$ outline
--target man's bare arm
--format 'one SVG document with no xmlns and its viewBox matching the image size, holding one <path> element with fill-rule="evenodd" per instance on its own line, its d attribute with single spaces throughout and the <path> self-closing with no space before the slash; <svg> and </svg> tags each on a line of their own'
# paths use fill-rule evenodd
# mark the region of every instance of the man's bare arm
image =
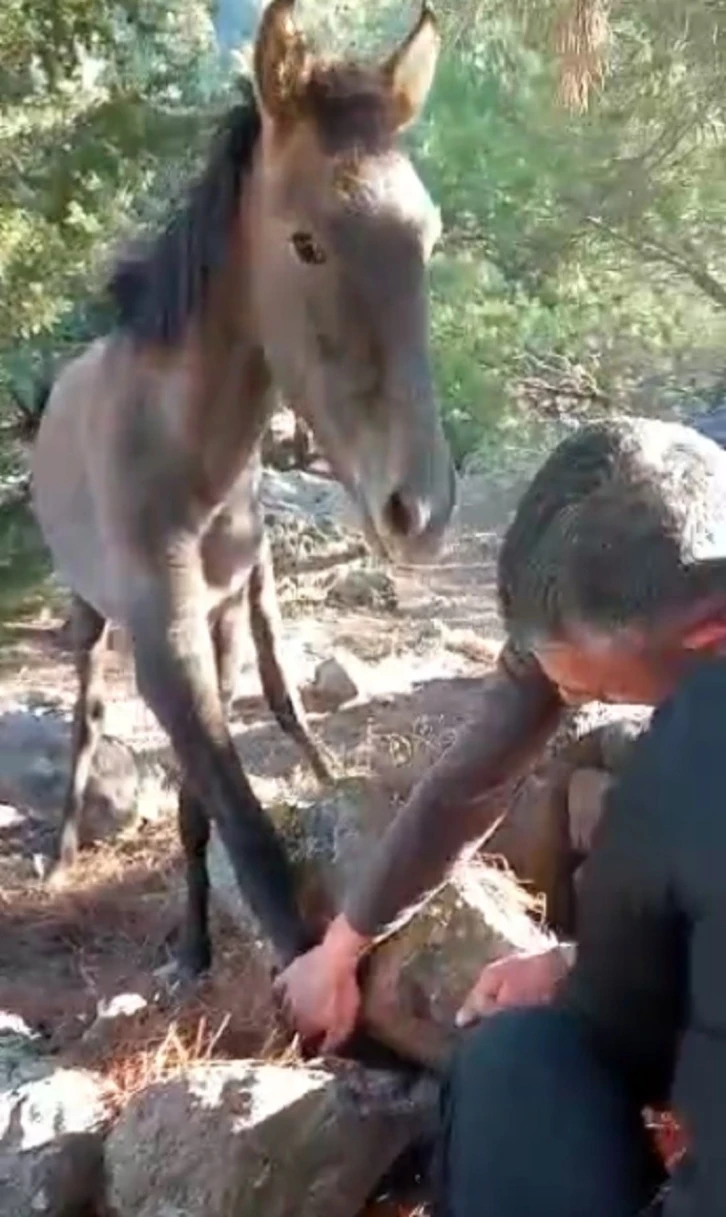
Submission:
<svg viewBox="0 0 726 1217">
<path fill-rule="evenodd" d="M 482 682 L 481 703 L 475 715 L 461 731 L 451 746 L 420 782 L 384 836 L 357 886 L 350 892 L 344 904 L 343 917 L 356 934 L 367 940 L 383 938 L 409 917 L 436 891 L 465 847 L 484 840 L 496 827 L 507 807 L 506 789 L 522 774 L 560 722 L 563 706 L 560 696 L 533 659 L 521 659 L 508 645 L 502 652 L 497 672 Z"/>
</svg>

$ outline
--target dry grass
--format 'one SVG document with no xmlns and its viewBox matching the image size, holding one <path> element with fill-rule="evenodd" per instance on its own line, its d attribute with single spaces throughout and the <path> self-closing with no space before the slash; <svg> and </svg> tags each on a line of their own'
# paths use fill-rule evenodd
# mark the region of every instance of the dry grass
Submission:
<svg viewBox="0 0 726 1217">
<path fill-rule="evenodd" d="M 84 851 L 64 890 L 52 891 L 38 883 L 18 885 L 0 896 L 0 1007 L 21 1015 L 30 1025 L 48 1031 L 50 1047 L 76 1062 L 106 1075 L 119 1101 L 151 1080 L 158 1080 L 199 1060 L 256 1054 L 264 1049 L 270 1023 L 271 993 L 269 978 L 256 952 L 235 926 L 216 913 L 212 923 L 215 963 L 212 979 L 184 997 L 171 997 L 155 972 L 167 962 L 182 914 L 183 880 L 175 826 L 165 821 L 114 847 Z M 85 1036 L 101 1001 L 122 993 L 138 993 L 150 1004 L 137 1015 L 108 1021 L 101 1036 Z"/>
<path fill-rule="evenodd" d="M 71 1055 L 75 1063 L 94 1069 L 108 1080 L 112 1104 L 119 1110 L 136 1094 L 151 1085 L 167 1081 L 188 1071 L 192 1066 L 233 1059 L 253 1059 L 284 1061 L 294 1060 L 287 1036 L 271 1021 L 269 1001 L 263 1000 L 240 1013 L 240 995 L 251 990 L 240 970 L 245 960 L 236 959 L 228 960 L 215 969 L 214 978 L 178 1004 L 172 1014 L 165 1004 L 153 1005 L 109 1028 L 106 1034 L 89 1044 L 81 1041 Z M 250 967 L 248 980 L 252 982 L 254 969 Z"/>
<path fill-rule="evenodd" d="M 546 898 L 544 894 L 534 889 L 532 884 L 517 875 L 506 858 L 500 854 L 491 854 L 481 849 L 473 863 L 474 867 L 483 866 L 492 871 L 500 871 L 506 877 L 507 883 L 504 891 L 510 900 L 512 891 L 516 891 L 520 908 L 539 926 L 544 928 L 546 919 Z"/>
<path fill-rule="evenodd" d="M 194 1027 L 175 1020 L 163 1030 L 159 1028 L 156 1035 L 151 1030 L 142 1038 L 127 1036 L 120 1052 L 109 1057 L 107 1051 L 97 1066 L 108 1081 L 114 1105 L 120 1111 L 135 1094 L 154 1084 L 166 1081 L 195 1065 L 212 1062 L 215 1058 L 215 1050 L 231 1019 L 228 1013 L 216 1029 L 208 1027 L 206 1017 L 201 1016 Z"/>
<path fill-rule="evenodd" d="M 156 850 L 147 842 L 141 857 L 129 858 L 129 848 L 99 849 L 85 856 L 72 877 L 75 890 L 51 891 L 36 882 L 4 890 L 0 899 L 0 1005 L 17 1010 L 30 1022 L 56 1027 L 82 1015 L 116 984 L 127 987 L 136 974 L 155 960 L 173 924 L 173 896 L 177 863 L 163 831 L 156 833 Z"/>
</svg>

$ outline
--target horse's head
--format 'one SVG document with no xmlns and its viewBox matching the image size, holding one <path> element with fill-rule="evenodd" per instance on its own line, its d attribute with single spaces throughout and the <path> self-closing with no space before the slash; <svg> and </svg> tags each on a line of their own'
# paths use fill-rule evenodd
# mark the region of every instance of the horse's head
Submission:
<svg viewBox="0 0 726 1217">
<path fill-rule="evenodd" d="M 355 64 L 327 63 L 311 53 L 293 21 L 294 0 L 272 0 L 263 16 L 255 48 L 255 80 L 262 117 L 262 134 L 253 200 L 256 299 L 263 341 L 272 370 L 283 392 L 309 422 L 335 470 L 361 509 L 370 539 L 392 558 L 418 562 L 436 553 L 454 506 L 456 477 L 436 406 L 429 358 L 426 265 L 439 232 L 439 215 L 398 138 L 420 112 L 433 81 L 439 42 L 433 15 L 425 7 L 413 32 L 383 65 L 365 68 Z"/>
</svg>

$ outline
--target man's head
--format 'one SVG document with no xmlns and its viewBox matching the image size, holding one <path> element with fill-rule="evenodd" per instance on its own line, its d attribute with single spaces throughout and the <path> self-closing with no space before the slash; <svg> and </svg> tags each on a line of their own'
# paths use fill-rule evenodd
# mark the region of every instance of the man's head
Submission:
<svg viewBox="0 0 726 1217">
<path fill-rule="evenodd" d="M 524 494 L 505 539 L 499 562 L 499 599 L 504 620 L 515 643 L 534 652 L 567 701 L 594 699 L 655 704 L 669 692 L 688 654 L 688 636 L 693 627 L 714 616 L 726 617 L 726 453 L 716 444 L 683 425 L 643 419 L 615 419 L 583 427 L 555 448 Z"/>
</svg>

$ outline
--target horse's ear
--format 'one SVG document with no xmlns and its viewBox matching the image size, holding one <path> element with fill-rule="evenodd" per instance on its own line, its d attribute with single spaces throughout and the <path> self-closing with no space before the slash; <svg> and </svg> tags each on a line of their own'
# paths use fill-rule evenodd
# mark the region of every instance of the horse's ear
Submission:
<svg viewBox="0 0 726 1217">
<path fill-rule="evenodd" d="M 254 48 L 254 82 L 262 112 L 275 122 L 281 122 L 292 117 L 305 79 L 310 57 L 305 41 L 294 19 L 295 0 L 271 0 L 262 16 Z"/>
<path fill-rule="evenodd" d="M 424 106 L 434 80 L 441 42 L 438 26 L 433 10 L 425 0 L 419 18 L 414 28 L 398 49 L 387 60 L 382 69 L 384 80 L 391 93 L 396 124 L 398 128 L 406 127 L 417 118 Z"/>
</svg>

